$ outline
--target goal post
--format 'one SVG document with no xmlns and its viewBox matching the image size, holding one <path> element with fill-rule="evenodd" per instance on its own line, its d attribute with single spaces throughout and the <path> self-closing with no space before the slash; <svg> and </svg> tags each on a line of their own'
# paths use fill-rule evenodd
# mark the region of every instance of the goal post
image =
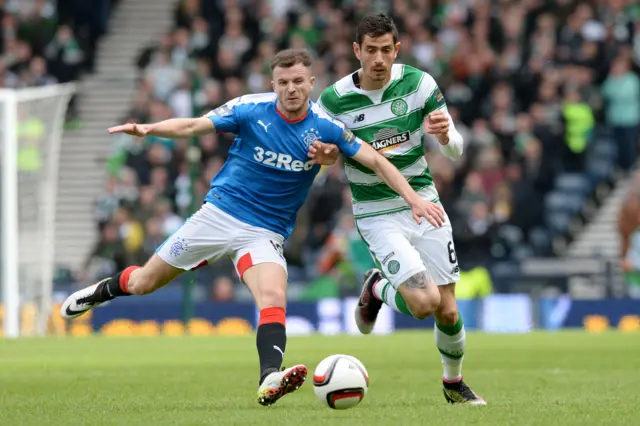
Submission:
<svg viewBox="0 0 640 426">
<path fill-rule="evenodd" d="M 16 95 L 14 91 L 8 90 L 0 90 L 0 103 L 2 110 L 2 150 L 1 199 L 2 205 L 0 221 L 0 236 L 2 244 L 0 248 L 2 279 L 0 283 L 2 287 L 2 302 L 4 309 L 4 329 L 6 337 L 19 337 L 19 310 L 18 255 L 18 207 L 15 201 L 18 197 L 17 168 L 17 140 Z"/>
<path fill-rule="evenodd" d="M 0 143 L 3 147 L 0 151 L 0 280 L 4 318 L 4 337 L 14 338 L 24 334 L 45 335 L 51 308 L 55 265 L 54 261 L 56 210 L 61 141 L 68 104 L 76 89 L 74 82 L 41 87 L 18 89 L 0 89 Z M 26 319 L 29 324 L 21 324 L 21 318 Z"/>
</svg>

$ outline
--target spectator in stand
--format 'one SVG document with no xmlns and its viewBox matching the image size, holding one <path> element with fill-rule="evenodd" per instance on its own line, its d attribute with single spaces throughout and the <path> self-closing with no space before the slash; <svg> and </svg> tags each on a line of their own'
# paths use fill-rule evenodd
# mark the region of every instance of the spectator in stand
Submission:
<svg viewBox="0 0 640 426">
<path fill-rule="evenodd" d="M 215 302 L 219 302 L 219 303 L 232 301 L 234 297 L 234 293 L 233 282 L 230 277 L 224 276 L 220 276 L 213 281 L 211 288 L 211 292 L 210 299 Z"/>
<path fill-rule="evenodd" d="M 565 170 L 575 172 L 583 171 L 586 151 L 588 145 L 591 140 L 595 126 L 595 121 L 592 109 L 589 104 L 583 101 L 582 95 L 577 88 L 569 87 L 564 100 L 562 108 L 562 114 L 565 126 L 565 141 L 564 158 Z"/>
<path fill-rule="evenodd" d="M 101 229 L 100 239 L 97 242 L 94 248 L 88 255 L 80 272 L 79 277 L 80 281 L 88 281 L 97 276 L 108 276 L 119 271 L 121 267 L 125 267 L 130 264 L 135 260 L 127 253 L 117 225 L 111 222 L 107 222 Z"/>
<path fill-rule="evenodd" d="M 16 88 L 51 85 L 57 83 L 64 83 L 79 79 L 83 71 L 92 71 L 95 51 L 99 37 L 106 32 L 106 23 L 108 19 L 110 6 L 115 0 L 93 0 L 89 2 L 72 0 L 0 0 L 0 22 L 2 26 L 0 33 L 0 88 Z M 71 101 L 67 114 L 68 119 L 78 118 L 78 106 L 75 96 Z"/>
<path fill-rule="evenodd" d="M 56 78 L 47 73 L 47 62 L 41 57 L 36 56 L 31 59 L 28 69 L 25 69 L 20 75 L 20 81 L 19 85 L 22 87 L 35 87 L 56 84 L 57 82 Z"/>
<path fill-rule="evenodd" d="M 640 78 L 631 69 L 630 59 L 625 55 L 620 55 L 614 60 L 607 78 L 602 87 L 603 96 L 607 102 L 607 109 L 606 120 L 613 130 L 614 138 L 618 146 L 618 160 L 621 168 L 628 170 L 635 164 L 638 156 L 638 146 L 640 134 Z"/>
</svg>

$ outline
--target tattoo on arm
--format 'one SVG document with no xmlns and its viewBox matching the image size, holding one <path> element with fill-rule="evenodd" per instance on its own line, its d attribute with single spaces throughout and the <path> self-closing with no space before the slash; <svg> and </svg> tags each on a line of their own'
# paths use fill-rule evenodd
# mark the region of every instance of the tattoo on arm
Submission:
<svg viewBox="0 0 640 426">
<path fill-rule="evenodd" d="M 404 285 L 408 288 L 417 289 L 423 289 L 427 288 L 427 283 L 428 281 L 426 273 L 424 271 L 418 273 L 414 275 L 400 285 Z"/>
</svg>

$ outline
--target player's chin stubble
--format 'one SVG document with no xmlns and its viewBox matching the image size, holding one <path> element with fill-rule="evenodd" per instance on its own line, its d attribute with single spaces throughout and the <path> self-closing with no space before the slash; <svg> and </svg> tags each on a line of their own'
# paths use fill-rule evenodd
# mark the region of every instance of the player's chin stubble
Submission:
<svg viewBox="0 0 640 426">
<path fill-rule="evenodd" d="M 284 104 L 285 108 L 288 113 L 294 114 L 301 113 L 303 110 L 305 105 L 308 98 L 305 98 L 300 104 L 295 106 L 291 105 Z"/>
<path fill-rule="evenodd" d="M 376 72 L 372 70 L 369 74 L 369 77 L 371 81 L 382 81 L 386 80 L 387 76 L 387 74 L 386 72 L 381 75 L 377 74 Z"/>
</svg>

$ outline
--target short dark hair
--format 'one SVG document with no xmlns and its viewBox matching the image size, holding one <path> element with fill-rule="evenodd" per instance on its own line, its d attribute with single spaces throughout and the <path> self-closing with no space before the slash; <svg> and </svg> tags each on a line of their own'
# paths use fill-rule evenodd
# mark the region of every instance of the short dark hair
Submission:
<svg viewBox="0 0 640 426">
<path fill-rule="evenodd" d="M 356 42 L 361 46 L 366 34 L 372 38 L 380 37 L 391 32 L 394 44 L 398 41 L 398 30 L 392 18 L 383 13 L 379 13 L 377 14 L 368 14 L 361 20 L 357 28 L 356 35 Z"/>
<path fill-rule="evenodd" d="M 287 49 L 279 52 L 274 57 L 271 62 L 271 70 L 273 70 L 277 67 L 285 68 L 289 68 L 293 66 L 301 63 L 306 67 L 310 67 L 312 63 L 312 58 L 310 54 L 307 50 L 303 49 Z"/>
</svg>

